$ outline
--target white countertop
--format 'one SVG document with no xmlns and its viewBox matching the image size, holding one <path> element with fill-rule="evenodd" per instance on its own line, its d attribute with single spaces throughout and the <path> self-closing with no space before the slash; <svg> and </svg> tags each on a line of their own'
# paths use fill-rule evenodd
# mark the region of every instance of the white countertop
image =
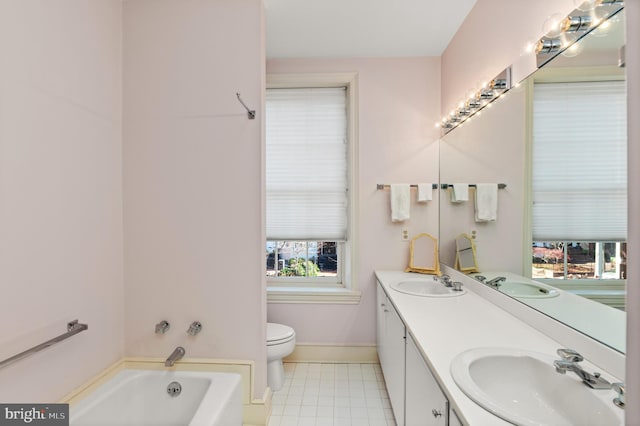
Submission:
<svg viewBox="0 0 640 426">
<path fill-rule="evenodd" d="M 375 271 L 376 276 L 388 297 L 398 312 L 408 331 L 414 338 L 423 356 L 455 411 L 464 423 L 475 426 L 487 425 L 492 426 L 511 424 L 485 410 L 465 395 L 455 383 L 449 371 L 450 362 L 455 356 L 464 351 L 479 347 L 507 347 L 543 353 L 555 356 L 557 349 L 563 346 L 472 291 L 468 291 L 459 297 L 436 298 L 411 295 L 395 291 L 389 287 L 392 283 L 410 279 L 422 278 L 431 280 L 433 276 L 395 271 Z M 603 376 L 610 381 L 620 381 L 584 360 L 583 367 L 589 371 L 601 371 Z M 597 392 L 608 392 L 612 399 L 615 395 L 611 389 Z M 589 354 L 583 354 L 587 360 Z"/>
</svg>

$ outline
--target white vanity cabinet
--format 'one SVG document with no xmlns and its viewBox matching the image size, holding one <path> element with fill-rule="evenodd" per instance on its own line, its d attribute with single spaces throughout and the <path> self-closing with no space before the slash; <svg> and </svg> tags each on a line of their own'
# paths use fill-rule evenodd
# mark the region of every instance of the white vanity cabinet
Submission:
<svg viewBox="0 0 640 426">
<path fill-rule="evenodd" d="M 407 334 L 406 357 L 405 419 L 405 426 L 447 426 L 448 422 L 449 412 L 449 404 L 423 358 L 412 337 Z"/>
<path fill-rule="evenodd" d="M 463 426 L 463 424 L 458 417 L 456 413 L 453 409 L 454 408 L 450 408 L 449 426 Z"/>
<path fill-rule="evenodd" d="M 386 296 L 382 288 L 378 283 L 377 290 L 377 349 L 390 400 L 397 424 L 404 425 L 405 383 L 405 327 L 393 306 Z"/>
<path fill-rule="evenodd" d="M 438 384 L 411 335 L 407 331 L 399 315 L 379 283 L 377 287 L 377 309 L 376 313 L 377 335 L 377 350 L 387 389 L 394 414 L 398 426 L 463 426 L 453 412 L 449 410 L 449 403 Z"/>
</svg>

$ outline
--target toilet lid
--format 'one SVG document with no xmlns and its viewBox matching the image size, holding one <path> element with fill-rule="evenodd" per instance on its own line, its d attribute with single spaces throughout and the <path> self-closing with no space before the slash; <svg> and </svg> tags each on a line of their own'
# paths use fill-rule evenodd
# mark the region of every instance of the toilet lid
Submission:
<svg viewBox="0 0 640 426">
<path fill-rule="evenodd" d="M 275 344 L 280 343 L 284 341 L 290 340 L 295 334 L 294 330 L 290 327 L 285 325 L 274 323 L 267 323 L 267 333 L 266 331 L 267 339 L 267 344 Z"/>
</svg>

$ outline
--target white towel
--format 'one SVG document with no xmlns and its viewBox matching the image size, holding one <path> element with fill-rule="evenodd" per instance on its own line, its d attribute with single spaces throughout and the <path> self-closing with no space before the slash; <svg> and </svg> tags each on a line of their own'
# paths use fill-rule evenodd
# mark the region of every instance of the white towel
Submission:
<svg viewBox="0 0 640 426">
<path fill-rule="evenodd" d="M 391 216 L 392 222 L 401 222 L 410 218 L 410 184 L 391 184 L 390 186 Z"/>
<path fill-rule="evenodd" d="M 432 200 L 432 197 L 433 187 L 432 183 L 421 183 L 417 184 L 418 189 L 417 200 L 419 202 L 426 202 Z"/>
<path fill-rule="evenodd" d="M 451 191 L 451 203 L 459 203 L 468 201 L 469 197 L 468 193 L 469 191 L 468 189 L 469 187 L 467 183 L 453 183 Z"/>
<path fill-rule="evenodd" d="M 475 222 L 482 222 L 497 221 L 498 196 L 498 184 L 476 184 L 475 201 Z"/>
</svg>

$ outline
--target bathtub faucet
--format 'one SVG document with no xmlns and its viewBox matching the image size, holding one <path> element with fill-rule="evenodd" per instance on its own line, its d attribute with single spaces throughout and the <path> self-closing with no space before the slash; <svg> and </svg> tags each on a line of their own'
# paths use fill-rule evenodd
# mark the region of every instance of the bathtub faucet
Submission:
<svg viewBox="0 0 640 426">
<path fill-rule="evenodd" d="M 172 352 L 170 356 L 166 359 L 165 364 L 166 367 L 173 367 L 176 361 L 177 361 L 183 358 L 185 354 L 185 350 L 183 347 L 179 346 Z"/>
</svg>

